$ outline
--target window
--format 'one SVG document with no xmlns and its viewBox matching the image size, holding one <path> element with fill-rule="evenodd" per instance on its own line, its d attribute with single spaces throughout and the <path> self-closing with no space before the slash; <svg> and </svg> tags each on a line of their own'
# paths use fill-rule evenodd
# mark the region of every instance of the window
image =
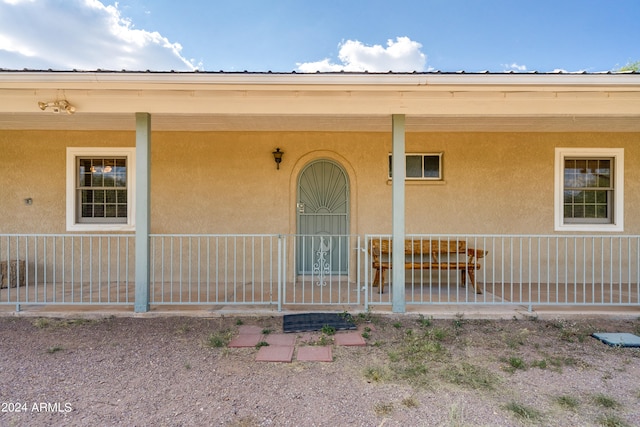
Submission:
<svg viewBox="0 0 640 427">
<path fill-rule="evenodd" d="M 422 154 L 410 154 L 406 154 L 406 180 L 442 180 L 442 153 L 430 154 L 432 153 Z M 389 179 L 392 179 L 392 155 L 389 153 Z"/>
<path fill-rule="evenodd" d="M 134 176 L 133 169 L 135 162 L 135 148 L 67 148 L 67 229 L 82 231 L 123 230 L 133 230 L 134 221 L 133 214 L 133 182 Z"/>
<path fill-rule="evenodd" d="M 624 149 L 576 149 L 556 148 L 555 206 L 555 230 L 594 231 L 623 231 L 623 203 Z"/>
</svg>

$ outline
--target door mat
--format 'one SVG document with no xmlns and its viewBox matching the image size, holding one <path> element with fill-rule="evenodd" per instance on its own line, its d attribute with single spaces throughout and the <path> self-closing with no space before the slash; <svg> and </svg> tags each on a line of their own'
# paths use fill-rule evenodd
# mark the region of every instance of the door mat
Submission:
<svg viewBox="0 0 640 427">
<path fill-rule="evenodd" d="M 326 326 L 335 328 L 335 330 L 348 330 L 357 329 L 352 317 L 347 313 L 307 313 L 303 314 L 283 315 L 283 332 L 288 333 L 292 332 L 313 331 L 320 331 Z"/>
<path fill-rule="evenodd" d="M 597 339 L 598 339 L 604 343 L 614 347 L 640 347 L 640 337 L 629 333 L 595 333 L 591 335 Z"/>
</svg>

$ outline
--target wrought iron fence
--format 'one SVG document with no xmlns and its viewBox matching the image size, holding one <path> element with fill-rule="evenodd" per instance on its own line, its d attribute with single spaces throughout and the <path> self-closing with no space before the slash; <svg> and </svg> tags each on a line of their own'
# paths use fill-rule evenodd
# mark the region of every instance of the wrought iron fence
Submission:
<svg viewBox="0 0 640 427">
<path fill-rule="evenodd" d="M 280 302 L 279 285 L 281 278 L 281 266 L 282 238 L 277 235 L 195 235 L 155 234 L 150 237 L 150 304 L 177 304 L 276 305 Z"/>
<path fill-rule="evenodd" d="M 134 296 L 134 239 L 132 235 L 0 235 L 0 304 L 54 304 L 132 304 Z"/>
<path fill-rule="evenodd" d="M 150 236 L 149 278 L 150 304 L 268 305 L 281 310 L 285 306 L 327 306 L 340 307 L 393 305 L 394 278 L 389 235 L 197 235 L 155 234 Z M 640 306 L 640 236 L 580 235 L 457 235 L 408 235 L 404 250 L 405 263 L 402 288 L 406 305 L 448 304 L 513 305 L 535 306 L 550 305 L 581 306 Z M 51 235 L 26 235 L 0 234 L 0 304 L 135 304 L 135 238 L 131 234 Z M 380 247 L 377 262 L 372 255 L 374 246 Z"/>
<path fill-rule="evenodd" d="M 639 305 L 640 261 L 640 236 L 524 235 L 408 235 L 405 254 L 405 292 L 407 304 L 516 304 L 529 306 L 556 305 Z M 367 235 L 364 242 L 368 249 L 365 261 L 372 275 L 367 276 L 368 289 L 365 305 L 390 304 L 393 275 L 387 272 L 385 278 L 391 286 L 381 287 L 376 282 L 375 267 L 371 249 L 391 240 L 391 235 Z M 441 247 L 464 248 L 445 254 Z M 379 261 L 390 267 L 390 257 Z"/>
</svg>

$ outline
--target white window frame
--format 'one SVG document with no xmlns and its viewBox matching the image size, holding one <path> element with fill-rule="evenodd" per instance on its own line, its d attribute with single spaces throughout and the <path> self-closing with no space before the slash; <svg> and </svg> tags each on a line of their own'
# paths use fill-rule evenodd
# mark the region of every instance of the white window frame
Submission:
<svg viewBox="0 0 640 427">
<path fill-rule="evenodd" d="M 555 216 L 554 227 L 556 231 L 578 231 L 605 232 L 624 231 L 624 148 L 562 148 L 556 147 L 555 153 L 554 196 L 554 212 Z M 568 223 L 564 221 L 564 170 L 565 158 L 573 158 L 580 157 L 599 159 L 608 158 L 613 158 L 613 202 L 611 223 Z"/>
<path fill-rule="evenodd" d="M 67 147 L 66 170 L 66 231 L 135 231 L 135 147 L 129 147 L 105 148 L 99 147 Z M 78 203 L 77 197 L 76 184 L 78 179 L 77 160 L 80 157 L 127 157 L 127 223 L 80 223 L 77 221 Z"/>
<path fill-rule="evenodd" d="M 439 167 L 438 171 L 440 176 L 434 177 L 407 177 L 405 171 L 405 181 L 443 181 L 443 152 L 428 152 L 424 153 L 420 152 L 418 153 L 405 153 L 405 163 L 408 156 L 421 156 L 422 158 L 423 166 L 422 170 L 424 174 L 424 156 L 438 157 L 438 161 Z M 388 180 L 392 181 L 391 170 L 388 170 Z M 388 153 L 389 159 L 389 165 L 391 165 L 392 153 Z"/>
</svg>

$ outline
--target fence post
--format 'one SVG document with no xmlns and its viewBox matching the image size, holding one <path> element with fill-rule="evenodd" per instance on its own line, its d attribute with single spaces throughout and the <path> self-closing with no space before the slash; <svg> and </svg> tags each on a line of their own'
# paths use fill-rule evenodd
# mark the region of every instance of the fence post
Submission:
<svg viewBox="0 0 640 427">
<path fill-rule="evenodd" d="M 368 249 L 369 239 L 370 239 L 368 235 L 364 235 L 364 248 L 361 249 L 364 253 L 364 262 L 363 266 L 364 270 L 364 283 L 362 287 L 364 294 L 364 309 L 366 313 L 369 308 L 369 271 L 370 269 Z M 360 237 L 358 237 L 358 241 L 360 241 Z"/>
<path fill-rule="evenodd" d="M 282 275 L 283 265 L 282 267 L 283 262 L 282 258 L 283 254 L 283 250 L 282 235 L 278 235 L 277 248 L 277 305 L 278 313 L 282 311 Z"/>
</svg>

